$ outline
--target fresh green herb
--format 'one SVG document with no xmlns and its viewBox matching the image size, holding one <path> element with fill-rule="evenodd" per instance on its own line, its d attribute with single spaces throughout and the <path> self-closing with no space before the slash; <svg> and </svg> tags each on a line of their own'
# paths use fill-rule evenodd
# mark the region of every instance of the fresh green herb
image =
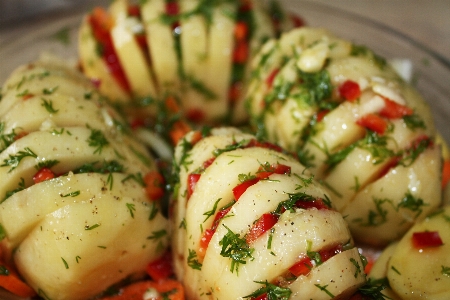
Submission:
<svg viewBox="0 0 450 300">
<path fill-rule="evenodd" d="M 250 174 L 239 174 L 238 177 L 239 182 L 243 183 L 244 182 L 254 179 L 256 179 L 256 176 L 249 173 Z"/>
<path fill-rule="evenodd" d="M 320 284 L 316 284 L 314 285 L 320 289 L 320 290 L 324 292 L 329 296 L 331 297 L 329 298 L 334 298 L 335 296 L 327 289 L 328 285 L 325 285 L 321 286 Z"/>
<path fill-rule="evenodd" d="M 399 164 L 404 165 L 402 166 L 408 167 L 412 165 L 418 156 L 422 153 L 432 145 L 432 140 L 428 138 L 423 138 L 425 139 L 422 139 L 416 144 L 412 147 L 406 151 L 405 151 L 403 156 Z"/>
<path fill-rule="evenodd" d="M 386 299 L 392 299 L 383 294 L 382 291 L 389 286 L 389 284 L 387 278 L 383 278 L 375 280 L 371 278 L 369 278 L 365 284 L 357 290 L 361 295 L 369 297 L 367 299 L 381 300 Z"/>
<path fill-rule="evenodd" d="M 126 203 L 126 206 L 129 211 L 132 218 L 134 218 L 134 211 L 136 210 L 135 208 L 135 204 L 130 203 Z"/>
<path fill-rule="evenodd" d="M 212 209 L 211 210 L 204 213 L 203 212 L 204 217 L 205 215 L 206 217 L 203 222 L 205 222 L 209 217 L 214 216 L 217 209 L 218 204 L 222 198 L 220 198 L 216 200 L 214 204 Z"/>
<path fill-rule="evenodd" d="M 393 266 L 391 266 L 391 269 L 396 273 L 399 275 L 401 275 L 401 273 Z"/>
<path fill-rule="evenodd" d="M 122 180 L 122 182 L 126 182 L 126 181 L 131 179 L 138 183 L 140 186 L 145 187 L 145 183 L 143 179 L 142 174 L 139 172 L 135 174 L 130 174 Z"/>
<path fill-rule="evenodd" d="M 411 210 L 412 212 L 416 212 L 415 218 L 417 218 L 422 212 L 422 207 L 429 205 L 422 200 L 424 199 L 414 197 L 409 191 L 408 191 L 401 200 L 399 204 L 397 206 L 397 210 L 401 208 L 403 208 Z"/>
<path fill-rule="evenodd" d="M 378 226 L 385 223 L 387 220 L 387 216 L 388 212 L 387 210 L 383 208 L 383 204 L 386 203 L 392 203 L 392 201 L 388 199 L 381 199 L 373 198 L 373 201 L 375 206 L 375 210 L 369 210 L 368 215 L 367 222 L 360 225 L 365 226 Z M 361 220 L 357 220 L 358 222 Z"/>
<path fill-rule="evenodd" d="M 44 88 L 42 92 L 43 92 L 44 95 L 50 95 L 54 93 L 58 88 L 58 86 L 56 86 L 52 88 Z"/>
<path fill-rule="evenodd" d="M 450 277 L 450 267 L 444 266 L 442 264 L 441 269 L 441 274 L 446 275 L 444 276 Z"/>
<path fill-rule="evenodd" d="M 16 97 L 23 97 L 29 95 L 29 91 L 30 90 L 26 89 L 21 92 L 17 94 L 16 93 Z"/>
<path fill-rule="evenodd" d="M 178 228 L 182 229 L 186 229 L 187 227 L 187 223 L 185 218 L 184 217 L 180 223 Z"/>
<path fill-rule="evenodd" d="M 255 299 L 263 295 L 267 295 L 267 300 L 288 300 L 293 292 L 288 288 L 286 288 L 280 287 L 270 283 L 266 280 L 267 281 L 255 281 L 256 283 L 264 285 L 264 286 L 260 288 L 251 294 L 247 295 L 242 298 L 245 298 Z"/>
<path fill-rule="evenodd" d="M 62 257 L 61 258 L 64 264 L 65 268 L 65 269 L 69 269 L 69 266 L 65 259 Z"/>
<path fill-rule="evenodd" d="M 101 154 L 103 147 L 108 145 L 109 143 L 108 141 L 102 132 L 103 131 L 101 131 L 97 129 L 91 129 L 91 133 L 90 136 L 87 141 L 90 147 L 96 147 L 94 154 L 99 153 L 97 154 Z"/>
<path fill-rule="evenodd" d="M 213 100 L 217 99 L 217 95 L 211 90 L 203 83 L 199 80 L 195 78 L 192 76 L 183 76 L 191 87 L 193 89 L 199 93 L 203 95 L 204 95 L 206 100 Z"/>
<path fill-rule="evenodd" d="M 6 232 L 1 223 L 0 226 L 0 241 L 4 239 L 6 236 Z"/>
<path fill-rule="evenodd" d="M 62 195 L 61 193 L 60 196 L 63 197 L 75 197 L 79 195 L 80 195 L 80 191 L 79 190 L 77 191 L 72 192 Z"/>
<path fill-rule="evenodd" d="M 99 227 L 101 225 L 97 223 L 91 226 L 87 225 L 85 226 L 85 230 L 92 230 Z"/>
<path fill-rule="evenodd" d="M 112 173 L 109 173 L 107 179 L 106 183 L 109 187 L 109 190 L 112 190 L 113 186 L 114 178 Z"/>
<path fill-rule="evenodd" d="M 403 118 L 402 118 L 408 128 L 412 130 L 419 129 L 426 129 L 426 126 L 424 121 L 422 120 L 420 116 L 416 114 L 412 114 L 412 115 L 403 116 Z"/>
<path fill-rule="evenodd" d="M 279 203 L 275 211 L 274 212 L 275 214 L 280 215 L 285 211 L 295 212 L 295 210 L 297 202 L 312 202 L 317 200 L 318 199 L 314 197 L 303 192 L 298 192 L 300 193 L 288 193 L 289 197 L 288 200 L 285 200 Z"/>
<path fill-rule="evenodd" d="M 5 124 L 6 123 L 2 122 L 0 124 L 0 153 L 4 151 L 7 148 L 13 143 L 16 141 L 18 135 L 16 134 L 14 128 L 11 133 L 5 134 L 3 133 L 5 128 Z"/>
<path fill-rule="evenodd" d="M 9 158 L 3 160 L 3 164 L 0 167 L 8 166 L 11 167 L 8 172 L 10 172 L 14 170 L 24 158 L 29 157 L 37 158 L 37 155 L 28 147 L 27 147 L 22 150 L 18 152 L 14 155 L 9 154 Z"/>
<path fill-rule="evenodd" d="M 154 219 L 157 215 L 159 211 L 157 204 L 154 202 L 151 203 L 149 218 L 147 219 L 150 220 L 150 221 Z"/>
<path fill-rule="evenodd" d="M 99 245 L 98 247 L 97 245 L 98 248 L 105 249 L 108 247 Z"/>
<path fill-rule="evenodd" d="M 58 164 L 60 162 L 57 160 L 45 160 L 40 162 L 35 166 L 36 171 L 37 170 L 41 170 L 43 168 L 49 168 L 49 169 Z"/>
<path fill-rule="evenodd" d="M 82 258 L 80 256 L 76 256 L 75 258 L 77 263 L 79 263 L 79 260 Z"/>
<path fill-rule="evenodd" d="M 88 163 L 85 164 L 74 170 L 73 173 L 77 174 L 80 173 L 123 173 L 125 170 L 124 166 L 118 162 L 114 160 L 110 161 L 105 161 L 99 166 L 98 167 L 98 162 Z"/>
<path fill-rule="evenodd" d="M 174 289 L 164 292 L 161 293 L 162 300 L 170 300 L 170 297 L 169 296 L 173 294 L 177 293 L 178 290 L 175 287 Z"/>
<path fill-rule="evenodd" d="M 216 149 L 213 151 L 213 155 L 217 157 L 223 153 L 233 151 L 237 149 L 244 148 L 249 144 L 250 140 L 246 140 L 244 139 L 239 142 L 228 145 L 224 148 L 220 149 Z"/>
<path fill-rule="evenodd" d="M 387 159 L 396 155 L 393 151 L 387 148 L 388 137 L 379 135 L 375 132 L 368 129 L 364 138 L 332 154 L 327 153 L 328 158 L 324 161 L 328 164 L 329 170 L 333 168 L 342 161 L 357 147 L 365 150 L 369 152 L 372 156 L 372 163 L 377 164 L 381 163 Z"/>
<path fill-rule="evenodd" d="M 25 185 L 24 178 L 21 178 L 17 188 L 11 191 L 7 191 L 5 194 L 5 196 L 0 203 L 4 202 L 5 200 L 14 194 L 21 191 L 25 189 Z"/>
<path fill-rule="evenodd" d="M 359 274 L 362 274 L 361 266 L 360 265 L 354 258 L 350 258 L 350 260 L 355 267 L 356 271 L 355 269 L 354 277 L 357 278 Z"/>
<path fill-rule="evenodd" d="M 54 109 L 53 104 L 54 103 L 50 100 L 47 100 L 43 98 L 41 98 L 42 101 L 41 106 L 43 106 L 49 113 L 54 114 L 58 112 L 59 110 Z"/>
<path fill-rule="evenodd" d="M 53 38 L 58 41 L 67 46 L 68 45 L 70 44 L 70 28 L 68 27 L 63 27 L 53 35 Z"/>
<path fill-rule="evenodd" d="M 10 273 L 6 266 L 2 265 L 0 265 L 0 276 L 8 276 Z"/>
<path fill-rule="evenodd" d="M 275 231 L 275 228 L 272 227 L 270 230 L 267 244 L 267 249 L 270 250 L 271 250 L 273 235 Z"/>
<path fill-rule="evenodd" d="M 164 229 L 158 231 L 154 231 L 153 230 L 152 235 L 148 236 L 147 239 L 152 240 L 158 240 L 162 238 L 168 234 L 166 230 Z"/>
<path fill-rule="evenodd" d="M 93 92 L 91 91 L 89 92 L 85 92 L 84 94 L 84 98 L 85 100 L 89 100 L 92 99 Z"/>
<path fill-rule="evenodd" d="M 189 266 L 193 269 L 197 270 L 201 270 L 202 266 L 202 265 L 197 258 L 197 254 L 195 250 L 191 249 L 188 249 L 189 252 L 187 260 L 188 266 Z"/>
<path fill-rule="evenodd" d="M 233 273 L 235 269 L 238 275 L 239 264 L 246 264 L 246 259 L 253 259 L 252 252 L 253 254 L 254 249 L 249 247 L 249 246 L 246 242 L 245 238 L 240 238 L 239 234 L 233 233 L 227 226 L 223 225 L 227 230 L 227 232 L 219 243 L 222 248 L 220 254 L 223 257 L 227 257 L 232 260 L 231 265 L 231 272 Z"/>
</svg>

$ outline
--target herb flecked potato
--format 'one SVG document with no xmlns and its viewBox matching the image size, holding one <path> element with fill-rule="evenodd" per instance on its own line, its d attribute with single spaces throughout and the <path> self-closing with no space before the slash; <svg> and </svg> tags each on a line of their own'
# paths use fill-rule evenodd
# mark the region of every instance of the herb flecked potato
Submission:
<svg viewBox="0 0 450 300">
<path fill-rule="evenodd" d="M 261 1 L 221 0 L 186 0 L 174 1 L 154 0 L 134 2 L 125 0 L 115 0 L 107 10 L 96 8 L 84 18 L 79 34 L 79 50 L 82 68 L 87 76 L 98 81 L 100 91 L 114 101 L 124 104 L 130 110 L 141 107 L 133 112 L 144 117 L 155 113 L 155 103 L 164 103 L 164 99 L 170 95 L 177 99 L 184 115 L 189 119 L 201 123 L 222 122 L 226 119 L 236 122 L 243 122 L 247 116 L 244 106 L 244 92 L 248 80 L 250 59 L 258 50 L 263 41 L 277 35 L 279 31 L 289 29 L 296 25 L 295 18 L 289 18 L 281 8 L 274 12 L 264 6 Z M 276 17 L 276 22 L 271 19 Z"/>
<path fill-rule="evenodd" d="M 436 132 L 429 107 L 413 87 L 404 81 L 385 60 L 366 48 L 334 36 L 325 29 L 303 27 L 284 34 L 279 38 L 268 41 L 252 62 L 253 73 L 247 94 L 248 106 L 253 126 L 258 130 L 257 135 L 296 153 L 299 159 L 332 194 L 337 210 L 346 216 L 351 231 L 356 240 L 381 247 L 400 238 L 411 226 L 437 208 L 443 199 L 440 184 L 442 165 L 442 156 L 440 148 L 435 142 Z"/>
<path fill-rule="evenodd" d="M 146 264 L 160 257 L 168 247 L 168 222 L 161 212 L 159 199 L 150 199 L 146 192 L 145 175 L 157 171 L 156 165 L 148 150 L 134 139 L 121 116 L 103 100 L 90 81 L 74 69 L 53 60 L 41 60 L 17 68 L 3 86 L 0 107 L 0 177 L 0 221 L 2 236 L 2 254 L 14 262 L 20 274 L 39 296 L 46 299 L 88 299 L 130 276 L 140 276 L 145 270 Z"/>
<path fill-rule="evenodd" d="M 448 284 L 450 273 L 450 227 L 449 222 L 450 210 L 450 206 L 445 206 L 415 225 L 404 235 L 400 241 L 392 244 L 384 250 L 382 254 L 373 267 L 369 275 L 374 280 L 386 279 L 389 284 L 389 289 L 383 292 L 393 299 L 448 299 L 450 295 Z"/>
<path fill-rule="evenodd" d="M 176 275 L 184 283 L 188 299 L 256 299 L 265 294 L 277 295 L 283 299 L 346 299 L 365 283 L 364 265 L 351 237 L 346 223 L 340 213 L 334 210 L 328 194 L 313 179 L 311 174 L 295 159 L 283 153 L 279 147 L 271 144 L 257 141 L 255 137 L 232 128 L 217 128 L 207 132 L 190 132 L 177 146 L 175 152 L 175 171 L 179 176 L 179 185 L 171 207 L 173 234 L 172 246 Z"/>
</svg>

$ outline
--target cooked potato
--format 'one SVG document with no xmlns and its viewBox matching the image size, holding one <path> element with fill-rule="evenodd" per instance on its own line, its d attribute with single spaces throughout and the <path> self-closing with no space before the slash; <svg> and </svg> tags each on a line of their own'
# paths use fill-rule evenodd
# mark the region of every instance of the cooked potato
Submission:
<svg viewBox="0 0 450 300">
<path fill-rule="evenodd" d="M 80 73 L 66 66 L 48 61 L 38 61 L 16 69 L 5 83 L 0 118 L 0 177 L 0 224 L 4 238 L 2 242 L 2 257 L 14 262 L 21 275 L 40 297 L 51 299 L 86 299 L 94 297 L 109 287 L 129 277 L 141 277 L 148 263 L 160 257 L 167 249 L 169 240 L 168 221 L 162 214 L 159 199 L 151 199 L 144 180 L 147 173 L 157 172 L 156 165 L 147 148 L 134 139 L 123 118 L 100 96 L 91 82 Z"/>
<path fill-rule="evenodd" d="M 257 297 L 261 287 L 277 288 L 291 295 L 292 299 L 300 298 L 329 299 L 331 295 L 344 298 L 353 294 L 365 281 L 362 262 L 358 251 L 354 246 L 346 223 L 340 213 L 334 210 L 326 191 L 317 184 L 305 167 L 274 145 L 257 141 L 253 136 L 241 133 L 232 128 L 212 129 L 210 136 L 200 136 L 200 132 L 191 132 L 177 146 L 175 154 L 175 167 L 179 180 L 175 197 L 172 204 L 172 228 L 174 228 L 172 244 L 177 277 L 185 284 L 186 292 L 190 299 L 240 299 L 250 295 Z"/>
<path fill-rule="evenodd" d="M 125 103 L 128 110 L 142 118 L 155 115 L 155 104 L 161 103 L 168 95 L 175 97 L 180 104 L 184 116 L 194 122 L 201 123 L 216 124 L 225 120 L 242 123 L 248 118 L 244 105 L 244 92 L 250 75 L 249 62 L 264 40 L 275 36 L 281 30 L 285 30 L 294 26 L 293 20 L 286 16 L 281 17 L 280 24 L 275 24 L 271 19 L 271 13 L 261 1 L 244 1 L 207 3 L 199 0 L 161 1 L 144 1 L 138 5 L 126 0 L 118 0 L 111 4 L 107 11 L 98 8 L 84 18 L 79 35 L 79 49 L 81 64 L 86 75 L 100 82 L 100 89 L 103 93 L 119 103 Z M 145 105 L 145 110 L 134 108 Z M 101 22 L 98 27 L 93 25 L 97 21 Z M 109 59 L 104 59 L 108 52 Z M 110 40 L 104 37 L 110 35 Z"/>
<path fill-rule="evenodd" d="M 252 122 L 259 135 L 297 154 L 300 160 L 334 197 L 334 203 L 338 211 L 345 215 L 353 235 L 358 241 L 382 247 L 398 239 L 413 225 L 439 206 L 443 200 L 440 184 L 442 164 L 442 154 L 435 141 L 436 132 L 429 107 L 417 92 L 397 74 L 384 59 L 366 48 L 336 37 L 325 29 L 303 27 L 283 34 L 279 39 L 272 39 L 263 46 L 252 62 L 253 74 L 247 96 Z"/>
<path fill-rule="evenodd" d="M 450 259 L 448 255 L 449 249 L 450 232 L 448 229 L 448 216 L 450 212 L 450 206 L 445 206 L 444 208 L 437 211 L 422 221 L 416 224 L 403 236 L 399 242 L 392 245 L 384 251 L 380 259 L 376 262 L 370 275 L 370 277 L 375 279 L 387 277 L 392 292 L 400 299 L 421 299 L 425 298 L 434 299 L 447 299 L 450 293 L 447 287 L 447 282 L 449 274 Z"/>
</svg>

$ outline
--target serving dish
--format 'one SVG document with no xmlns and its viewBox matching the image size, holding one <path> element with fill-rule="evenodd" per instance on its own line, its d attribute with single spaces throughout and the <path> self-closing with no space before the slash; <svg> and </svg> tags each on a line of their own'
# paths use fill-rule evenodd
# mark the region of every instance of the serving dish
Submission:
<svg viewBox="0 0 450 300">
<path fill-rule="evenodd" d="M 446 129 L 446 119 L 450 114 L 448 106 L 450 91 L 446 84 L 450 76 L 450 68 L 448 62 L 428 49 L 424 46 L 386 26 L 368 19 L 362 18 L 347 12 L 337 10 L 316 2 L 300 1 L 282 1 L 290 10 L 297 13 L 303 17 L 308 25 L 328 28 L 337 35 L 350 40 L 356 43 L 365 45 L 373 49 L 379 54 L 389 59 L 401 58 L 409 60 L 414 67 L 412 80 L 424 97 L 430 104 L 434 113 L 437 126 L 446 140 L 450 141 L 450 134 Z M 0 52 L 2 59 L 2 66 L 0 72 L 0 82 L 3 82 L 8 75 L 16 66 L 35 59 L 42 53 L 51 53 L 66 60 L 76 66 L 77 58 L 76 35 L 82 17 L 89 8 L 63 14 L 58 16 L 53 15 L 29 31 L 22 31 L 25 33 L 17 38 L 9 40 L 1 47 Z"/>
</svg>

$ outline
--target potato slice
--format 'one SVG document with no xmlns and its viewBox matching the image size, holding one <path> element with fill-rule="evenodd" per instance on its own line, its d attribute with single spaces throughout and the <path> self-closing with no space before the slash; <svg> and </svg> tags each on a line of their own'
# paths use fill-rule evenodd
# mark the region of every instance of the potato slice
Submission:
<svg viewBox="0 0 450 300">
<path fill-rule="evenodd" d="M 450 207 L 446 206 L 435 214 L 415 225 L 405 234 L 396 247 L 388 264 L 387 275 L 392 290 L 403 299 L 421 299 L 425 298 L 434 299 L 448 299 L 450 295 L 447 282 L 448 280 L 448 270 L 450 266 L 450 258 L 448 254 L 450 250 L 450 232 L 448 229 L 448 217 L 450 214 Z M 412 242 L 413 233 L 426 231 L 432 232 L 437 231 L 443 243 L 441 246 L 431 247 L 416 248 Z"/>
<path fill-rule="evenodd" d="M 115 21 L 110 33 L 114 47 L 133 94 L 136 97 L 144 97 L 148 96 L 155 97 L 157 93 L 155 82 L 150 70 L 149 63 L 142 48 L 139 45 L 134 34 L 144 34 L 144 26 L 134 17 L 130 17 L 127 12 L 128 4 L 128 0 L 117 0 L 112 3 L 109 8 Z M 140 28 L 141 32 L 132 32 L 136 28 Z"/>
<path fill-rule="evenodd" d="M 99 88 L 100 92 L 114 101 L 121 103 L 128 103 L 130 100 L 130 95 L 123 89 L 119 85 L 112 76 L 106 64 L 100 56 L 98 56 L 96 49 L 97 45 L 91 29 L 87 19 L 89 17 L 85 17 L 82 22 L 79 31 L 78 43 L 80 59 L 84 74 L 94 80 L 101 80 Z"/>
<path fill-rule="evenodd" d="M 165 0 L 154 0 L 152 1 L 145 1 L 141 6 L 141 11 L 142 19 L 145 30 L 147 43 L 149 48 L 149 52 L 151 59 L 153 71 L 161 94 L 164 95 L 166 91 L 173 93 L 179 89 L 179 76 L 178 72 L 179 64 L 181 63 L 177 57 L 171 24 L 167 24 L 161 20 L 161 15 L 165 13 Z"/>
<path fill-rule="evenodd" d="M 299 297 L 304 297 L 307 295 L 308 299 L 349 299 L 365 282 L 365 276 L 363 271 L 363 267 L 357 247 L 335 255 L 324 263 L 311 270 L 311 274 L 307 276 L 300 276 L 295 282 L 289 286 L 292 290 L 292 298 Z"/>
<path fill-rule="evenodd" d="M 4 125 L 4 129 L 3 133 L 9 133 L 16 129 L 27 133 L 35 131 L 57 127 L 80 127 L 89 126 L 103 131 L 111 129 L 114 125 L 114 120 L 121 121 L 121 120 L 116 112 L 114 116 L 114 110 L 105 108 L 99 109 L 98 104 L 92 101 L 86 100 L 77 100 L 72 97 L 63 95 L 50 95 L 46 96 L 35 96 L 24 101 L 19 100 L 2 118 Z M 24 114 L 28 117 L 23 118 Z"/>
<path fill-rule="evenodd" d="M 32 177 L 37 171 L 38 164 L 54 160 L 59 162 L 51 168 L 55 174 L 63 174 L 80 167 L 84 164 L 114 160 L 123 165 L 128 174 L 139 173 L 144 175 L 154 167 L 150 157 L 144 152 L 123 142 L 126 139 L 118 139 L 115 144 L 113 139 L 104 135 L 98 131 L 87 128 L 79 127 L 72 128 L 56 128 L 51 131 L 40 131 L 31 133 L 19 139 L 0 154 L 0 160 L 3 164 L 0 168 L 0 175 L 9 180 L 0 181 L 0 194 L 4 200 L 8 193 L 16 189 L 22 183 L 23 187 L 29 187 L 32 183 Z M 147 164 L 143 163 L 144 160 Z"/>
<path fill-rule="evenodd" d="M 399 166 L 391 170 L 384 176 L 358 192 L 350 204 L 342 212 L 346 217 L 354 237 L 360 241 L 374 245 L 384 246 L 402 237 L 413 224 L 421 220 L 440 205 L 441 197 L 440 179 L 433 175 L 438 173 L 441 168 L 440 150 L 436 147 L 423 152 L 409 167 Z"/>
<path fill-rule="evenodd" d="M 108 175 L 95 173 L 86 173 L 82 174 L 71 174 L 59 177 L 33 185 L 28 188 L 13 195 L 0 205 L 0 223 L 5 231 L 11 249 L 15 248 L 46 215 L 63 207 L 72 203 L 87 202 L 100 198 L 116 196 L 121 198 L 128 197 L 132 199 L 137 199 L 146 200 L 145 196 L 143 196 L 142 187 L 136 182 L 132 180 L 126 180 L 126 175 L 117 173 Z"/>
<path fill-rule="evenodd" d="M 33 229 L 20 245 L 14 255 L 14 260 L 21 274 L 30 285 L 43 296 L 52 299 L 88 299 L 103 291 L 113 284 L 119 282 L 131 275 L 144 271 L 147 264 L 160 256 L 165 249 L 168 241 L 167 222 L 159 213 L 150 222 L 151 207 L 145 199 L 145 194 L 141 192 L 141 197 L 133 198 L 126 195 L 114 193 L 86 201 L 67 204 L 47 215 Z"/>
<path fill-rule="evenodd" d="M 236 299 L 251 294 L 261 286 L 256 281 L 266 281 L 271 282 L 281 275 L 297 261 L 299 257 L 308 251 L 317 251 L 324 248 L 348 242 L 350 235 L 344 220 L 337 212 L 323 210 L 300 210 L 294 213 L 286 212 L 281 216 L 278 222 L 273 228 L 273 233 L 267 232 L 259 238 L 251 247 L 255 249 L 252 255 L 254 259 L 248 259 L 245 264 L 240 264 L 238 271 L 231 272 L 231 259 L 221 256 L 222 245 L 219 244 L 227 232 L 226 226 L 235 234 L 246 232 L 251 225 L 255 208 L 254 199 L 266 191 L 261 187 L 266 184 L 275 186 L 267 188 L 273 192 L 267 198 L 271 200 L 258 202 L 263 199 L 258 199 L 257 210 L 263 205 L 265 213 L 271 210 L 266 207 L 277 205 L 281 199 L 287 200 L 286 193 L 297 186 L 295 180 L 290 181 L 281 180 L 280 176 L 275 176 L 274 181 L 278 177 L 279 183 L 262 182 L 251 187 L 247 192 L 252 196 L 240 199 L 230 213 L 230 217 L 224 218 L 212 239 L 208 248 L 202 268 L 202 272 L 205 279 L 204 288 L 211 287 L 213 295 L 220 299 Z M 277 198 L 270 197 L 285 184 L 284 193 L 278 193 Z M 224 287 L 233 286 L 232 292 Z M 268 249 L 269 237 L 271 238 L 270 249 Z M 363 276 L 357 286 L 364 282 Z"/>
</svg>

